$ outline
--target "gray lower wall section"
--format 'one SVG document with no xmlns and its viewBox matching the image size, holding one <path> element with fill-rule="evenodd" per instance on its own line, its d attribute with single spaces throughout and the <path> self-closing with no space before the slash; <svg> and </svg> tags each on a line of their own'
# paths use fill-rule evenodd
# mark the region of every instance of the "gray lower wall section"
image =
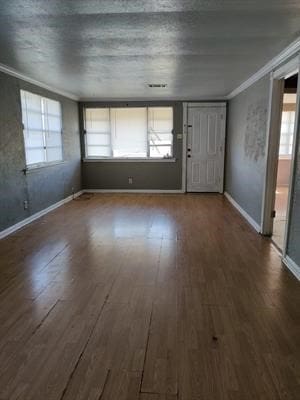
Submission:
<svg viewBox="0 0 300 400">
<path fill-rule="evenodd" d="M 5 229 L 67 197 L 74 192 L 81 190 L 81 163 L 78 106 L 76 102 L 35 86 L 0 72 L 0 86 L 1 90 L 0 105 L 0 231 Z M 26 166 L 23 135 L 20 96 L 20 88 L 60 101 L 62 106 L 63 120 L 63 131 L 64 163 L 29 171 L 26 176 L 22 171 Z M 24 211 L 23 200 L 29 201 L 29 207 Z"/>
<path fill-rule="evenodd" d="M 226 159 L 225 189 L 236 202 L 260 225 L 264 182 L 264 176 L 266 165 L 266 131 L 270 78 L 266 76 L 238 95 L 229 101 L 228 108 Z"/>
<path fill-rule="evenodd" d="M 296 173 L 294 177 L 292 197 L 291 201 L 290 220 L 288 236 L 287 250 L 287 254 L 300 268 L 300 124 L 299 122 L 297 135 L 296 140 L 296 152 L 295 167 Z"/>
<path fill-rule="evenodd" d="M 182 183 L 182 139 L 177 139 L 177 134 L 182 134 L 183 122 L 183 107 L 182 102 L 139 102 L 125 103 L 121 102 L 115 103 L 80 103 L 81 121 L 82 121 L 83 106 L 95 107 L 108 106 L 115 106 L 119 107 L 126 106 L 157 106 L 164 105 L 173 106 L 174 114 L 174 152 L 175 162 L 83 162 L 82 170 L 83 188 L 88 189 L 97 189 L 120 190 L 124 189 L 143 190 L 180 190 Z M 129 185 L 128 177 L 133 177 L 133 183 Z M 84 150 L 83 142 L 82 149 Z"/>
</svg>

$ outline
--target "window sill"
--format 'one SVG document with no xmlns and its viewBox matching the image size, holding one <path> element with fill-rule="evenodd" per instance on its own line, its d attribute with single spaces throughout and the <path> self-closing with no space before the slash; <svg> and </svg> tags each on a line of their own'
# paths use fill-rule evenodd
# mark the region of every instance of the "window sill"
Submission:
<svg viewBox="0 0 300 400">
<path fill-rule="evenodd" d="M 85 158 L 84 157 L 83 162 L 132 162 L 136 163 L 145 162 L 154 162 L 158 163 L 165 162 L 176 162 L 176 158 Z"/>
<path fill-rule="evenodd" d="M 57 162 L 42 163 L 38 164 L 34 164 L 26 166 L 23 171 L 24 171 L 24 174 L 28 174 L 35 171 L 46 168 L 59 165 L 64 164 L 67 162 L 65 161 L 55 161 Z"/>
</svg>

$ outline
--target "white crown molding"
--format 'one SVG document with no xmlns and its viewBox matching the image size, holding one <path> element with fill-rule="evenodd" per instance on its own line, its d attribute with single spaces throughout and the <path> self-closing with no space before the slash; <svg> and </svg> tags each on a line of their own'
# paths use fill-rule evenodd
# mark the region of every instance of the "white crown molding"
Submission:
<svg viewBox="0 0 300 400">
<path fill-rule="evenodd" d="M 104 103 L 123 103 L 146 102 L 168 103 L 175 102 L 210 102 L 208 101 L 214 102 L 227 101 L 227 96 L 201 96 L 193 98 L 189 97 L 188 98 L 182 97 L 167 97 L 163 98 L 153 97 L 147 97 L 125 98 L 104 98 L 94 97 L 96 98 L 90 97 L 79 97 L 79 101 L 83 103 L 95 102 Z"/>
<path fill-rule="evenodd" d="M 272 59 L 254 74 L 226 96 L 228 101 L 237 95 L 242 92 L 267 74 L 273 71 L 277 67 L 284 62 L 293 56 L 297 55 L 300 51 L 300 38 L 298 38 L 294 41 L 276 56 Z"/>
<path fill-rule="evenodd" d="M 228 192 L 225 192 L 224 194 L 227 199 L 247 221 L 259 234 L 261 231 L 261 227 L 245 210 L 230 196 Z"/>
<path fill-rule="evenodd" d="M 43 83 L 39 81 L 29 77 L 22 73 L 21 73 L 14 69 L 5 65 L 0 63 L 0 72 L 2 72 L 22 80 L 42 88 L 63 96 L 70 99 L 77 101 L 79 101 L 79 97 L 75 95 L 68 92 L 64 91 Z"/>
</svg>

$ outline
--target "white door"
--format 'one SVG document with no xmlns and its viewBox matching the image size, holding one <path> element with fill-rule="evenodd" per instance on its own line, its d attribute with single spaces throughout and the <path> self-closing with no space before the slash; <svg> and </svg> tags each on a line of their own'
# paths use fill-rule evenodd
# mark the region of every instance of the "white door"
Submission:
<svg viewBox="0 0 300 400">
<path fill-rule="evenodd" d="M 188 123 L 187 146 L 187 192 L 223 192 L 224 155 L 225 133 L 226 106 L 203 106 L 199 106 L 192 106 L 188 107 Z"/>
</svg>

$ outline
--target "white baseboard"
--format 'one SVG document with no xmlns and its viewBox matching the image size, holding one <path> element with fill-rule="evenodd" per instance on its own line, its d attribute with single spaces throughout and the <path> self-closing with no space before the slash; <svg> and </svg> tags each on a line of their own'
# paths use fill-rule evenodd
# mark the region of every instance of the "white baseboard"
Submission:
<svg viewBox="0 0 300 400">
<path fill-rule="evenodd" d="M 299 281 L 300 279 L 300 268 L 290 257 L 286 255 L 286 256 L 282 258 L 282 261 L 285 265 Z"/>
<path fill-rule="evenodd" d="M 230 195 L 226 192 L 224 192 L 225 197 L 229 200 L 229 201 L 240 213 L 248 222 L 259 234 L 261 231 L 261 226 L 244 210 Z"/>
<path fill-rule="evenodd" d="M 162 194 L 172 194 L 185 193 L 184 190 L 180 189 L 176 190 L 168 190 L 148 189 L 84 189 L 83 192 L 86 193 L 142 193 L 149 194 L 153 193 Z"/>
<path fill-rule="evenodd" d="M 38 212 L 6 229 L 0 232 L 0 239 L 1 239 L 20 229 L 21 228 L 30 223 L 41 217 L 55 209 L 72 200 L 75 198 L 79 197 L 83 192 L 84 191 L 80 191 L 72 195 L 71 195 L 64 199 Z"/>
</svg>

